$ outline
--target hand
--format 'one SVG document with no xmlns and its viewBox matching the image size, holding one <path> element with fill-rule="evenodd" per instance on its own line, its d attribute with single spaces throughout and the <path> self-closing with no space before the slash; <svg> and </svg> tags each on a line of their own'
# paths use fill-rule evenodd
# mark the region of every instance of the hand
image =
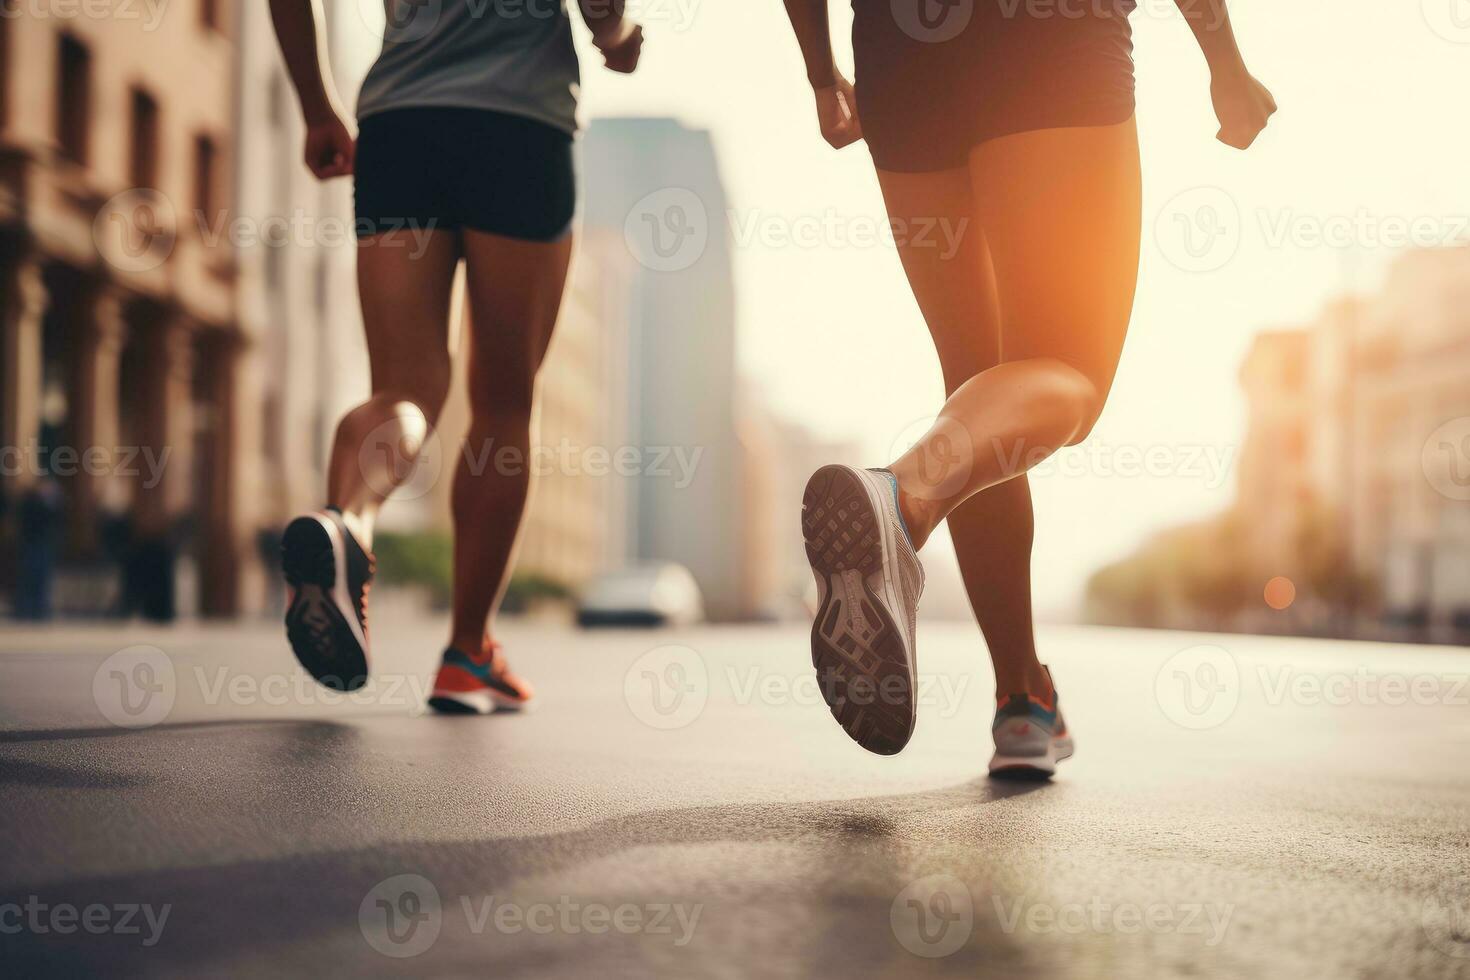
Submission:
<svg viewBox="0 0 1470 980">
<path fill-rule="evenodd" d="M 341 119 L 334 113 L 320 121 L 308 124 L 305 146 L 305 163 L 317 179 L 324 180 L 352 174 L 355 154 L 355 139 Z"/>
<path fill-rule="evenodd" d="M 851 83 L 838 74 L 832 84 L 814 89 L 819 124 L 823 136 L 832 147 L 840 149 L 863 138 L 854 89 Z"/>
<path fill-rule="evenodd" d="M 1250 147 L 1267 124 L 1268 119 L 1277 111 L 1277 105 L 1269 90 L 1246 71 L 1242 70 L 1215 76 L 1212 80 L 1211 93 L 1214 106 L 1221 127 L 1216 137 L 1227 145 L 1243 150 Z"/>
<path fill-rule="evenodd" d="M 625 18 L 619 21 L 617 28 L 604 38 L 593 37 L 594 44 L 603 55 L 605 60 L 605 67 L 612 71 L 625 74 L 633 74 L 639 62 L 643 40 L 643 30 L 640 24 Z"/>
</svg>

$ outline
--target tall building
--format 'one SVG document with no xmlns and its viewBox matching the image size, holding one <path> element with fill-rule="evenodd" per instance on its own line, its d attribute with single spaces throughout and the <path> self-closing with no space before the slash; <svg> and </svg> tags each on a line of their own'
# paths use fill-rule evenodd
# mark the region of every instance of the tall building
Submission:
<svg viewBox="0 0 1470 980">
<path fill-rule="evenodd" d="M 62 583 L 85 581 L 84 570 L 102 563 L 109 516 L 129 516 L 132 538 L 162 549 L 182 541 L 189 602 L 205 613 L 228 613 L 240 605 L 241 573 L 253 552 L 254 500 L 238 476 L 249 469 L 253 445 L 238 383 L 241 352 L 250 342 L 237 317 L 237 273 L 234 250 L 195 217 L 229 208 L 236 61 L 230 0 L 191 0 L 161 6 L 142 4 L 98 18 L 36 11 L 0 18 L 0 317 L 3 333 L 0 415 L 5 450 L 18 462 L 4 469 L 3 494 L 14 502 L 44 486 L 64 500 L 66 539 L 61 549 Z M 107 604 L 106 589 L 59 594 L 61 607 Z M 6 551 L 17 548 L 13 523 Z"/>
<path fill-rule="evenodd" d="M 596 120 L 583 138 L 581 163 L 586 189 L 585 225 L 588 230 L 621 237 L 635 259 L 627 302 L 628 342 L 623 361 L 629 400 L 624 444 L 638 449 L 649 463 L 630 481 L 627 561 L 670 560 L 688 566 L 701 586 L 711 619 L 737 619 L 756 613 L 750 606 L 747 533 L 743 483 L 746 478 L 736 416 L 735 291 L 726 197 L 711 136 L 667 118 L 620 118 Z M 677 468 L 654 464 L 657 455 L 682 459 L 693 472 L 685 479 Z"/>
</svg>

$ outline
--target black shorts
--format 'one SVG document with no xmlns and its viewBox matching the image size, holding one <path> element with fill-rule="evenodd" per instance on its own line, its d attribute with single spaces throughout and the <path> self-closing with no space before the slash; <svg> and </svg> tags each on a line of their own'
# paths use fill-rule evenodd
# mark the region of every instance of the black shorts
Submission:
<svg viewBox="0 0 1470 980">
<path fill-rule="evenodd" d="M 1134 114 L 1134 84 L 1131 30 L 1127 20 L 1137 0 L 854 0 L 853 40 L 858 109 L 864 133 L 878 169 L 909 172 L 937 171 L 966 165 L 971 148 L 987 140 L 1032 129 L 1119 124 Z"/>
<path fill-rule="evenodd" d="M 409 107 L 375 113 L 361 120 L 355 160 L 354 188 L 358 238 L 401 228 L 469 229 L 530 241 L 554 241 L 567 234 L 576 208 L 576 187 L 571 134 L 527 117 L 480 109 L 445 107 Z"/>
</svg>

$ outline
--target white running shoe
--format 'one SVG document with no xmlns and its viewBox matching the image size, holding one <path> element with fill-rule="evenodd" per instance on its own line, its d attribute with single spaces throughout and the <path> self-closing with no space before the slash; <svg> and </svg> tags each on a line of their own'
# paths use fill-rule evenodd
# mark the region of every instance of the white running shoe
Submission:
<svg viewBox="0 0 1470 980">
<path fill-rule="evenodd" d="M 999 703 L 992 729 L 996 749 L 989 766 L 990 775 L 1000 777 L 1031 778 L 1047 778 L 1055 773 L 1057 763 L 1070 757 L 1074 751 L 1073 741 L 1062 717 L 1054 686 L 1051 706 L 1027 694 L 1012 694 Z"/>
<path fill-rule="evenodd" d="M 803 501 L 803 535 L 820 596 L 812 634 L 812 655 L 822 693 L 835 719 L 858 744 L 877 754 L 894 755 L 906 745 L 914 730 L 916 677 L 915 640 L 917 604 L 924 585 L 924 574 L 898 509 L 896 478 L 886 470 L 865 470 L 830 464 L 819 469 L 808 482 Z"/>
</svg>

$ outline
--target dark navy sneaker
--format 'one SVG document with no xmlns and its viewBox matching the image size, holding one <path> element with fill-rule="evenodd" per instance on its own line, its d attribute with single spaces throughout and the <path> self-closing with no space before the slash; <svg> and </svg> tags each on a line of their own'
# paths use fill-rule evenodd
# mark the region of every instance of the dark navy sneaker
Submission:
<svg viewBox="0 0 1470 980">
<path fill-rule="evenodd" d="M 1044 778 L 1054 774 L 1057 763 L 1071 756 L 1074 750 L 1073 742 L 1060 712 L 1054 686 L 1052 701 L 1050 705 L 1025 694 L 1012 694 L 1000 701 L 992 728 L 996 749 L 988 768 L 991 775 Z"/>
<path fill-rule="evenodd" d="M 470 655 L 454 647 L 446 648 L 428 705 L 435 711 L 446 714 L 488 714 L 497 709 L 517 711 L 525 710 L 533 703 L 534 691 L 528 683 L 510 671 L 500 644 L 487 641 L 478 655 Z"/>
<path fill-rule="evenodd" d="M 335 691 L 354 691 L 366 684 L 368 676 L 368 631 L 367 596 L 375 570 L 374 556 L 362 548 L 334 507 L 295 518 L 284 532 L 282 548 L 283 571 L 289 589 L 285 622 L 288 639 L 299 662 L 318 682 Z"/>
</svg>

